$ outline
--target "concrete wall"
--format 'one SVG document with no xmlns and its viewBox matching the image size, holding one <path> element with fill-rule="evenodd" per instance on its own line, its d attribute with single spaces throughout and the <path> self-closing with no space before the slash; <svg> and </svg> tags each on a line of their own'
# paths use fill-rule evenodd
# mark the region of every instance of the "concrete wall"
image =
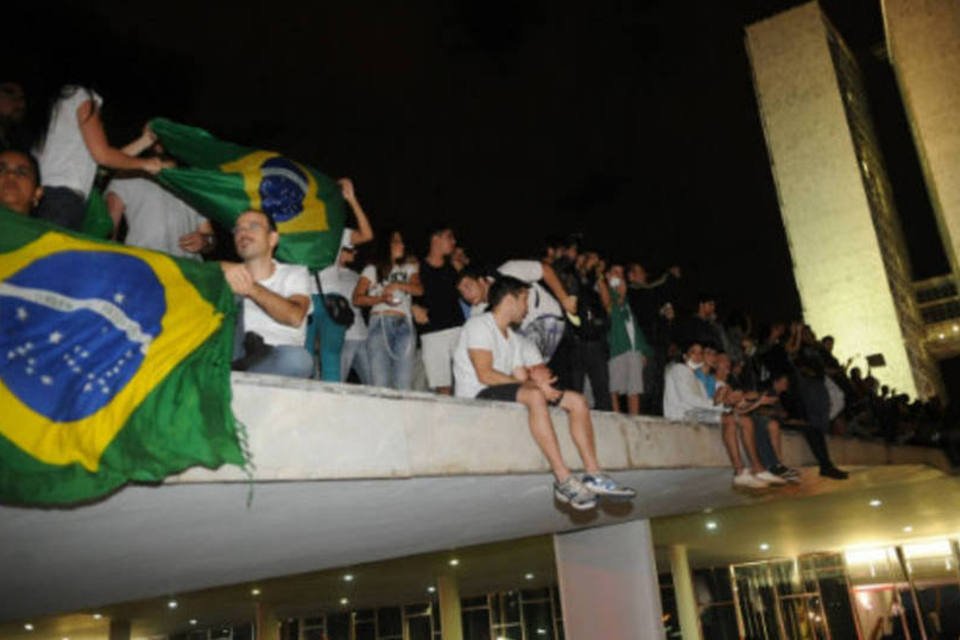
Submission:
<svg viewBox="0 0 960 640">
<path fill-rule="evenodd" d="M 894 249 L 879 245 L 827 40 L 826 28 L 818 4 L 809 3 L 747 27 L 746 38 L 760 109 L 805 319 L 821 334 L 834 334 L 839 359 L 882 352 L 888 366 L 878 374 L 884 382 L 903 392 L 915 394 L 917 389 L 881 253 Z"/>
<path fill-rule="evenodd" d="M 896 74 L 923 168 L 926 181 L 952 270 L 956 274 L 960 274 L 960 116 L 960 3 L 955 0 L 882 0 L 888 51 Z"/>
<path fill-rule="evenodd" d="M 247 428 L 249 445 L 255 462 L 254 478 L 261 481 L 395 478 L 549 472 L 549 468 L 529 434 L 525 409 L 515 404 L 455 399 L 426 394 L 240 373 L 233 375 L 234 411 Z M 593 412 L 599 461 L 608 470 L 647 469 L 725 468 L 729 465 L 717 428 L 650 417 L 635 418 L 606 412 Z M 839 439 L 830 445 L 837 463 L 854 465 L 907 464 L 921 463 L 948 468 L 941 452 L 927 448 L 891 447 L 876 443 Z M 216 471 L 193 469 L 167 482 L 245 480 L 242 470 L 227 466 Z M 802 437 L 788 432 L 784 439 L 785 460 L 791 465 L 811 465 L 815 463 Z M 552 412 L 564 455 L 570 465 L 580 465 L 562 410 Z"/>
</svg>

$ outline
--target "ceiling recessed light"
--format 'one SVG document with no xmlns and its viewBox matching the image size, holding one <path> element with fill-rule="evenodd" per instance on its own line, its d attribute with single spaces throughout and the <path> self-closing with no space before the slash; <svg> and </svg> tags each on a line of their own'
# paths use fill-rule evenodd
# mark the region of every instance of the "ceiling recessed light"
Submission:
<svg viewBox="0 0 960 640">
<path fill-rule="evenodd" d="M 454 566 L 454 567 L 459 565 L 459 560 L 456 558 L 451 558 L 448 563 L 450 566 Z"/>
<path fill-rule="evenodd" d="M 762 551 L 767 551 L 770 549 L 770 545 L 767 543 L 761 543 L 758 548 Z"/>
<path fill-rule="evenodd" d="M 60 639 L 62 640 L 70 640 L 70 638 L 66 636 L 65 636 Z"/>
<path fill-rule="evenodd" d="M 354 579 L 354 575 L 349 573 L 343 575 L 342 579 L 346 582 L 352 582 Z"/>
<path fill-rule="evenodd" d="M 717 529 L 718 525 L 716 521 L 710 520 L 705 523 L 705 525 L 706 529 L 712 531 Z"/>
<path fill-rule="evenodd" d="M 428 586 L 427 588 L 427 592 L 432 594 L 436 592 L 436 588 L 433 586 Z"/>
<path fill-rule="evenodd" d="M 198 622 L 197 619 L 190 619 L 189 622 L 189 624 L 193 626 L 197 625 Z"/>
<path fill-rule="evenodd" d="M 95 620 L 99 620 L 102 619 L 102 614 L 98 613 L 94 613 L 92 616 Z"/>
<path fill-rule="evenodd" d="M 874 508 L 879 507 L 883 504 L 881 500 L 875 498 L 870 500 L 869 505 L 869 506 L 874 507 Z"/>
<path fill-rule="evenodd" d="M 178 606 L 178 602 L 175 600 L 172 600 L 168 601 L 167 605 L 169 609 L 176 609 Z"/>
<path fill-rule="evenodd" d="M 261 590 L 258 588 L 255 588 L 251 589 L 251 595 L 255 596 L 259 596 L 261 594 Z"/>
<path fill-rule="evenodd" d="M 349 604 L 349 599 L 345 597 L 341 597 L 339 601 L 340 605 L 346 606 L 345 605 Z"/>
<path fill-rule="evenodd" d="M 24 625 L 24 629 L 27 631 L 32 631 L 34 630 L 34 626 L 30 623 L 25 623 Z"/>
<path fill-rule="evenodd" d="M 905 533 L 909 533 L 913 532 L 913 527 L 909 525 L 903 527 L 903 532 Z"/>
<path fill-rule="evenodd" d="M 533 573 L 526 573 L 524 577 L 527 580 L 533 580 L 535 576 L 534 575 Z"/>
</svg>

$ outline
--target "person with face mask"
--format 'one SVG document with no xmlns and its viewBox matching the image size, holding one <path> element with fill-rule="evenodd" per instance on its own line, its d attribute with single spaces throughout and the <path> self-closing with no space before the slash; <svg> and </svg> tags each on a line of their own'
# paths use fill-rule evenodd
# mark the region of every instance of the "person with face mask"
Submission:
<svg viewBox="0 0 960 640">
<path fill-rule="evenodd" d="M 723 441 L 734 471 L 733 484 L 734 488 L 762 489 L 771 484 L 764 477 L 768 473 L 760 463 L 757 455 L 753 422 L 750 416 L 733 413 L 731 409 L 744 401 L 742 393 L 734 392 L 727 394 L 723 402 L 714 402 L 695 373 L 704 366 L 702 344 L 692 340 L 684 348 L 683 361 L 668 365 L 665 372 L 664 397 L 664 418 L 677 421 L 689 421 L 721 426 Z M 749 467 L 745 465 L 741 457 L 738 430 L 749 459 Z"/>
<path fill-rule="evenodd" d="M 621 409 L 620 396 L 625 394 L 627 401 L 627 410 L 629 415 L 639 415 L 642 396 L 644 392 L 644 369 L 648 357 L 653 353 L 640 326 L 627 301 L 627 285 L 622 264 L 612 264 L 606 275 L 611 300 L 610 313 L 610 325 L 607 335 L 609 354 L 608 366 L 609 374 L 609 385 L 613 411 L 619 413 Z"/>
</svg>

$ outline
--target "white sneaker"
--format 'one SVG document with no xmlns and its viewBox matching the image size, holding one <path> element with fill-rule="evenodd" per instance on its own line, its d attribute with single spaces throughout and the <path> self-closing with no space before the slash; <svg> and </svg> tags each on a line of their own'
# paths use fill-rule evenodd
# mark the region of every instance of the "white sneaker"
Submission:
<svg viewBox="0 0 960 640">
<path fill-rule="evenodd" d="M 768 487 L 768 483 L 751 473 L 748 469 L 743 469 L 740 473 L 735 475 L 733 479 L 733 486 L 738 487 L 756 489 L 760 489 Z"/>
<path fill-rule="evenodd" d="M 767 470 L 764 470 L 760 472 L 752 475 L 757 478 L 765 482 L 769 485 L 783 485 L 787 484 L 787 480 Z"/>
</svg>

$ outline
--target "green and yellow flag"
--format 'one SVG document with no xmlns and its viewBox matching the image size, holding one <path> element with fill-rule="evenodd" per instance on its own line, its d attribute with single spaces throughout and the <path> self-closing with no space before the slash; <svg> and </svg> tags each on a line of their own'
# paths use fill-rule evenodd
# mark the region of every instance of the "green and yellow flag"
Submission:
<svg viewBox="0 0 960 640">
<path fill-rule="evenodd" d="M 276 152 L 252 149 L 217 139 L 206 131 L 159 118 L 149 123 L 164 148 L 183 166 L 164 170 L 158 175 L 158 181 L 196 208 L 200 213 L 230 228 L 240 214 L 251 209 L 264 212 L 273 218 L 281 235 L 276 257 L 281 261 L 305 265 L 314 271 L 334 262 L 338 251 L 346 213 L 346 204 L 335 181 L 315 169 L 287 158 Z"/>
<path fill-rule="evenodd" d="M 213 469 L 225 463 L 244 464 L 230 403 L 230 367 L 234 313 L 233 295 L 217 265 L 175 259 L 164 254 L 94 240 L 0 209 L 0 502 L 18 504 L 63 504 L 96 499 L 131 481 L 153 482 L 197 464 Z"/>
</svg>

